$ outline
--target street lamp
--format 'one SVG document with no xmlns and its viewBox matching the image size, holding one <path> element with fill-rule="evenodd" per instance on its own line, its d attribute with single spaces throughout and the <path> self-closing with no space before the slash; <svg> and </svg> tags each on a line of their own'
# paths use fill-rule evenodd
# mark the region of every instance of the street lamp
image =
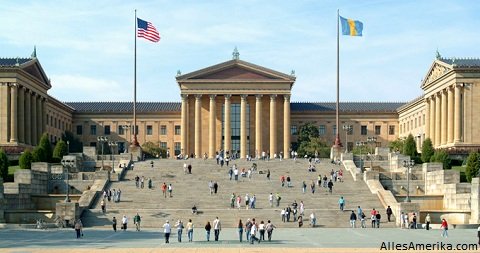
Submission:
<svg viewBox="0 0 480 253">
<path fill-rule="evenodd" d="M 405 200 L 405 202 L 411 202 L 409 192 L 409 183 L 410 179 L 411 169 L 415 164 L 414 160 L 404 160 L 403 162 L 403 166 L 407 168 L 407 196 Z"/>
<path fill-rule="evenodd" d="M 112 157 L 112 171 L 114 174 L 115 170 L 114 159 L 115 151 L 115 147 L 119 146 L 118 145 L 118 143 L 116 142 L 109 142 L 108 146 L 109 145 L 110 146 Z"/>
<path fill-rule="evenodd" d="M 343 125 L 343 127 L 342 127 L 345 132 L 346 132 L 346 136 L 345 140 L 346 144 L 345 153 L 348 153 L 348 134 L 352 131 L 353 127 L 352 125 Z"/>
<path fill-rule="evenodd" d="M 97 139 L 98 142 L 101 143 L 102 153 L 102 171 L 104 168 L 104 143 L 108 142 L 108 137 L 102 136 L 98 136 Z"/>
<path fill-rule="evenodd" d="M 66 141 L 67 145 L 67 153 L 68 155 L 70 151 L 69 146 L 69 141 L 68 140 Z"/>
<path fill-rule="evenodd" d="M 61 163 L 64 168 L 66 168 L 66 181 L 67 179 L 66 186 L 66 195 L 65 202 L 70 202 L 69 193 L 69 187 L 70 189 L 69 182 L 69 174 L 70 168 L 74 167 L 75 165 L 75 161 L 73 160 L 68 160 L 62 159 Z"/>
<path fill-rule="evenodd" d="M 357 141 L 355 145 L 360 149 L 360 163 L 361 161 L 360 167 L 362 171 L 363 169 L 363 161 L 362 150 L 366 143 L 367 142 Z"/>
<path fill-rule="evenodd" d="M 131 126 L 129 125 L 123 125 L 121 126 L 125 132 L 125 139 L 127 142 L 126 149 L 127 152 L 125 153 L 128 153 L 128 149 L 129 145 L 130 145 L 128 140 L 127 139 L 128 134 L 128 130 L 129 130 Z"/>
<path fill-rule="evenodd" d="M 376 143 L 377 141 L 377 137 L 367 137 L 367 142 L 371 144 Z M 370 153 L 370 167 L 373 171 L 372 162 L 372 153 Z M 369 150 L 372 151 L 372 149 Z"/>
</svg>

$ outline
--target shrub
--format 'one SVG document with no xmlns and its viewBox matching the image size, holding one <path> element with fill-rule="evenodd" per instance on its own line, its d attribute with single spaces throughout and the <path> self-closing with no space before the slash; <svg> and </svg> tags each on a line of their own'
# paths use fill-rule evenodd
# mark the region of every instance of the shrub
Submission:
<svg viewBox="0 0 480 253">
<path fill-rule="evenodd" d="M 471 152 L 473 153 L 470 153 L 467 159 L 466 169 L 465 172 L 466 178 L 468 182 L 471 182 L 472 178 L 477 177 L 478 175 L 479 170 L 480 166 L 480 154 L 476 152 Z"/>
<path fill-rule="evenodd" d="M 430 162 L 439 162 L 443 164 L 443 168 L 444 170 L 451 169 L 451 161 L 446 151 L 444 150 L 437 150 L 431 158 Z"/>
<path fill-rule="evenodd" d="M 55 162 L 59 162 L 62 160 L 63 156 L 68 154 L 68 148 L 66 143 L 62 140 L 58 141 L 53 151 L 52 161 Z"/>
<path fill-rule="evenodd" d="M 31 169 L 31 163 L 33 162 L 33 158 L 32 151 L 31 153 L 29 149 L 25 150 L 19 158 L 19 165 L 21 169 Z"/>
<path fill-rule="evenodd" d="M 428 138 L 424 140 L 422 147 L 422 151 L 421 158 L 423 162 L 429 162 L 435 151 L 433 147 L 432 142 L 430 138 Z"/>
<path fill-rule="evenodd" d="M 4 150 L 2 149 L 0 149 L 0 175 L 6 182 L 8 175 L 8 169 L 9 165 L 8 158 Z"/>
</svg>

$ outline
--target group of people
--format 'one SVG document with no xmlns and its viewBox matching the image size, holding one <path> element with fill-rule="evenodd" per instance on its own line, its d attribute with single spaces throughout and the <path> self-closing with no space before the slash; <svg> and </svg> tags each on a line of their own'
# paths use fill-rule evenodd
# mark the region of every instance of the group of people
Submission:
<svg viewBox="0 0 480 253">
<path fill-rule="evenodd" d="M 120 189 L 117 190 L 115 189 L 104 190 L 102 196 L 104 201 L 105 199 L 109 202 L 113 200 L 115 202 L 120 202 L 121 194 L 122 193 Z"/>
<path fill-rule="evenodd" d="M 303 201 L 300 201 L 300 204 L 298 204 L 295 199 L 294 202 L 290 205 L 292 206 L 287 206 L 286 208 L 282 209 L 280 213 L 282 221 L 285 222 L 290 222 L 290 219 L 293 215 L 293 222 L 297 222 L 298 220 L 298 226 L 301 227 L 303 226 L 303 218 L 305 211 L 305 207 Z"/>
<path fill-rule="evenodd" d="M 137 212 L 135 216 L 133 217 L 133 221 L 136 228 L 136 231 L 140 231 L 141 225 L 141 217 L 138 212 Z M 128 227 L 129 218 L 125 215 L 124 214 L 121 220 L 121 229 L 124 231 L 126 231 Z M 112 227 L 114 232 L 118 231 L 117 230 L 117 224 L 118 222 L 116 217 L 114 216 L 113 215 L 112 222 Z"/>
<path fill-rule="evenodd" d="M 254 209 L 256 208 L 256 204 L 257 198 L 255 194 L 254 193 L 251 197 L 247 192 L 244 199 L 245 203 L 245 207 L 247 211 L 249 208 Z M 233 192 L 230 198 L 230 207 L 240 209 L 242 206 L 242 199 L 240 194 L 238 195 L 237 195 L 234 193 Z"/>
<path fill-rule="evenodd" d="M 145 180 L 146 180 L 144 176 L 139 177 L 137 174 L 135 177 L 135 182 L 136 188 L 140 188 L 143 189 L 145 184 Z M 149 189 L 153 189 L 152 180 L 151 178 L 148 178 L 147 183 Z"/>
</svg>

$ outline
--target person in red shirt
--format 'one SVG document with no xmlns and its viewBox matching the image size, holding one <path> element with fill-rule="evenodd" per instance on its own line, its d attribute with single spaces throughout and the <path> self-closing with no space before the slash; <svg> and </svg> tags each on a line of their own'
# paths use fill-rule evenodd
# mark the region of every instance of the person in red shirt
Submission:
<svg viewBox="0 0 480 253">
<path fill-rule="evenodd" d="M 167 195 L 166 194 L 167 186 L 165 182 L 164 182 L 161 188 L 163 193 L 163 196 L 166 198 Z"/>
<path fill-rule="evenodd" d="M 442 231 L 441 236 L 447 238 L 448 238 L 448 224 L 446 220 L 444 219 L 442 219 L 441 227 Z"/>
<path fill-rule="evenodd" d="M 280 179 L 281 181 L 281 186 L 284 187 L 285 181 L 285 177 L 283 174 Z"/>
</svg>

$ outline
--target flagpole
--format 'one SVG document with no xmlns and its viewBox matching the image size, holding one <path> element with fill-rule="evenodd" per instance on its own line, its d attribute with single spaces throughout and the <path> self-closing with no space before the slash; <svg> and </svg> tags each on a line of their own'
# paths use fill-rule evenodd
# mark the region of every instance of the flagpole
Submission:
<svg viewBox="0 0 480 253">
<path fill-rule="evenodd" d="M 133 129 L 132 131 L 134 135 L 134 139 L 132 145 L 133 146 L 139 146 L 139 144 L 137 140 L 137 136 L 136 127 L 137 126 L 136 121 L 136 61 L 137 57 L 136 53 L 137 45 L 137 21 L 136 8 L 135 10 L 135 22 L 134 29 L 135 27 L 134 38 L 134 92 L 133 111 L 133 118 L 134 122 Z"/>
<path fill-rule="evenodd" d="M 337 81 L 336 85 L 337 90 L 336 97 L 336 135 L 335 139 L 334 148 L 340 149 L 339 148 L 343 146 L 342 145 L 340 138 L 339 129 L 340 131 L 339 111 L 339 9 L 337 9 Z"/>
</svg>

